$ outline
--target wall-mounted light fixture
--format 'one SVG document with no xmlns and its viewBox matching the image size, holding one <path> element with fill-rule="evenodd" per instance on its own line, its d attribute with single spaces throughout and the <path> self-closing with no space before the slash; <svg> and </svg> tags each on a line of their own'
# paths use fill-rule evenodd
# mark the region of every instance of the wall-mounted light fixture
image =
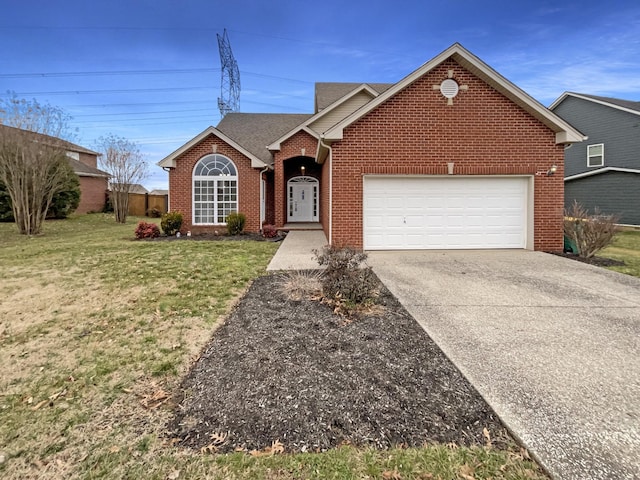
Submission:
<svg viewBox="0 0 640 480">
<path fill-rule="evenodd" d="M 557 170 L 558 167 L 554 164 L 546 171 L 539 171 L 534 175 L 538 176 L 542 175 L 551 176 L 555 174 Z"/>
<path fill-rule="evenodd" d="M 301 174 L 304 175 L 305 173 L 305 171 L 306 169 L 304 165 L 300 167 Z"/>
</svg>

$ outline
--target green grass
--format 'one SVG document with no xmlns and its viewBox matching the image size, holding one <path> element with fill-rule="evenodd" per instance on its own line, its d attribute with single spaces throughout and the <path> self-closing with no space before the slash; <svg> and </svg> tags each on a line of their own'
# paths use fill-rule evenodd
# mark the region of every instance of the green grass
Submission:
<svg viewBox="0 0 640 480">
<path fill-rule="evenodd" d="M 596 255 L 623 261 L 625 262 L 625 266 L 617 267 L 608 267 L 612 270 L 638 277 L 640 277 L 640 230 L 624 230 L 617 235 L 612 245 L 601 251 Z"/>
<path fill-rule="evenodd" d="M 138 219 L 132 217 L 125 226 L 116 224 L 110 215 L 95 214 L 46 223 L 43 235 L 31 238 L 18 235 L 13 224 L 0 224 L 0 362 L 0 459 L 0 477 L 10 480 L 26 478 L 130 478 L 165 479 L 179 471 L 179 478 L 245 478 L 264 479 L 324 478 L 349 479 L 354 478 L 451 479 L 455 478 L 534 479 L 547 477 L 514 446 L 506 450 L 479 447 L 471 449 L 443 445 L 384 451 L 346 447 L 322 453 L 254 457 L 242 452 L 228 455 L 202 454 L 175 448 L 164 430 L 171 415 L 171 394 L 232 305 L 253 278 L 263 273 L 278 244 L 267 242 L 135 241 L 132 236 Z"/>
</svg>

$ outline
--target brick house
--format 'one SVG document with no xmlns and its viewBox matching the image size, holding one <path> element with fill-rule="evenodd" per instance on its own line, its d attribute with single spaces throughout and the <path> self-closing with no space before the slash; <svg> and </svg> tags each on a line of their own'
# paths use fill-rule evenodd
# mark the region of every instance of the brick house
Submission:
<svg viewBox="0 0 640 480">
<path fill-rule="evenodd" d="M 36 142 L 52 143 L 61 146 L 66 152 L 70 165 L 79 178 L 80 188 L 80 202 L 78 207 L 75 212 L 81 214 L 102 211 L 105 205 L 108 184 L 109 174 L 97 168 L 97 158 L 99 154 L 96 152 L 65 140 L 34 132 L 26 131 L 22 131 Z M 13 130 L 13 127 L 0 124 L 0 128 L 4 129 Z"/>
<path fill-rule="evenodd" d="M 68 142 L 64 142 L 70 164 L 79 178 L 81 195 L 79 205 L 75 212 L 81 214 L 92 212 L 99 212 L 104 209 L 108 187 L 109 174 L 97 168 L 97 161 L 98 153 L 80 146 Z"/>
<path fill-rule="evenodd" d="M 208 231 L 223 227 L 226 215 L 233 210 L 245 213 L 248 231 L 258 231 L 265 222 L 286 229 L 297 223 L 317 223 L 322 227 L 330 243 L 372 249 L 522 248 L 553 251 L 562 249 L 563 181 L 564 146 L 584 139 L 580 133 L 460 45 L 455 44 L 395 84 L 316 83 L 314 114 L 227 114 L 217 126 L 209 128 L 157 163 L 169 172 L 169 210 L 183 212 L 185 230 Z"/>
</svg>

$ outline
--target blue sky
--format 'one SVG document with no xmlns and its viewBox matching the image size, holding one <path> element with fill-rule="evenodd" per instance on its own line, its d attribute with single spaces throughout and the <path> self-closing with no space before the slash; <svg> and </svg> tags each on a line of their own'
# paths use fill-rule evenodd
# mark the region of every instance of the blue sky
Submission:
<svg viewBox="0 0 640 480">
<path fill-rule="evenodd" d="M 166 188 L 167 176 L 155 163 L 209 126 L 219 123 L 220 65 L 216 35 L 226 28 L 241 75 L 241 112 L 312 112 L 315 81 L 395 82 L 457 41 L 546 106 L 566 90 L 640 101 L 640 3 L 636 0 L 531 1 L 423 0 L 368 1 L 352 0 L 313 2 L 282 0 L 152 0 L 72 0 L 44 1 L 26 0 L 3 2 L 0 24 L 0 96 L 11 90 L 21 98 L 31 98 L 63 108 L 73 117 L 72 126 L 78 129 L 76 141 L 90 148 L 99 136 L 113 133 L 137 142 L 151 165 L 150 174 L 144 184 L 149 188 Z"/>
</svg>

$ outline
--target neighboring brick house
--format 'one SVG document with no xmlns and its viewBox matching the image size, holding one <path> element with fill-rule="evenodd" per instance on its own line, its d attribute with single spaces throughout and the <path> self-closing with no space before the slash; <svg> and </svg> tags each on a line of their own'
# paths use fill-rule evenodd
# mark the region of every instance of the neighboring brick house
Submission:
<svg viewBox="0 0 640 480">
<path fill-rule="evenodd" d="M 563 249 L 563 167 L 565 146 L 583 140 L 584 136 L 461 46 L 455 44 L 395 84 L 317 83 L 313 115 L 228 113 L 216 128 L 210 127 L 157 164 L 169 171 L 169 209 L 184 213 L 183 230 L 209 231 L 223 227 L 226 215 L 233 210 L 247 215 L 247 230 L 258 231 L 265 222 L 286 229 L 297 223 L 319 223 L 332 244 L 378 249 L 521 248 L 555 251 Z"/>
<path fill-rule="evenodd" d="M 564 92 L 549 108 L 587 136 L 589 140 L 565 151 L 565 207 L 569 209 L 575 200 L 593 213 L 597 207 L 602 213 L 619 215 L 621 224 L 640 225 L 640 102 L 568 92 Z"/>
<path fill-rule="evenodd" d="M 67 149 L 67 155 L 74 172 L 79 176 L 81 196 L 79 205 L 75 212 L 81 214 L 92 212 L 101 212 L 104 208 L 107 194 L 109 174 L 97 168 L 97 161 L 98 153 L 77 145 L 68 142 L 64 142 Z"/>
<path fill-rule="evenodd" d="M 34 141 L 45 142 L 53 142 L 64 147 L 71 166 L 79 178 L 80 188 L 81 193 L 79 205 L 75 212 L 81 214 L 102 211 L 105 204 L 109 174 L 97 168 L 97 161 L 98 153 L 62 139 L 56 138 L 33 132 L 27 132 L 33 136 Z M 0 128 L 9 129 L 15 128 L 0 124 Z"/>
</svg>

